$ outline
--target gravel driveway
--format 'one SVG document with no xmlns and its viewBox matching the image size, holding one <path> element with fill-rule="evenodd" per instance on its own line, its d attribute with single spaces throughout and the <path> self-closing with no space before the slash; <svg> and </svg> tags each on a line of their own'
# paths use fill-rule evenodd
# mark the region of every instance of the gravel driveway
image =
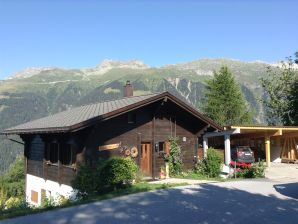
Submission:
<svg viewBox="0 0 298 224">
<path fill-rule="evenodd" d="M 223 223 L 247 224 L 256 223 L 268 224 L 279 223 L 298 223 L 298 183 L 283 182 L 275 180 L 262 179 L 260 180 L 249 180 L 193 185 L 137 194 L 74 207 L 71 207 L 4 221 L 1 223 L 20 223 L 24 224 L 29 223 L 53 223 L 57 224 L 72 223 L 82 223 L 86 224 L 97 223 L 161 223 L 165 224 L 184 223 L 196 223 L 209 224 L 214 223 L 218 224 Z"/>
</svg>

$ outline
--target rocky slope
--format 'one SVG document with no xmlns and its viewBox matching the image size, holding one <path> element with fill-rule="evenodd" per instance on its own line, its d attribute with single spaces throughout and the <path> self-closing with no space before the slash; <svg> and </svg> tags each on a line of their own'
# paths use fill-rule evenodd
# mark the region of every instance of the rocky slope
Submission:
<svg viewBox="0 0 298 224">
<path fill-rule="evenodd" d="M 259 82 L 259 78 L 265 76 L 268 64 L 259 62 L 253 62 L 249 63 L 236 60 L 222 59 L 202 59 L 189 62 L 172 65 L 166 65 L 159 68 L 153 68 L 146 65 L 141 61 L 136 60 L 128 61 L 121 61 L 105 60 L 94 68 L 74 69 L 68 69 L 52 67 L 46 68 L 32 68 L 19 72 L 8 79 L 0 81 L 0 130 L 50 114 L 84 104 L 119 98 L 122 96 L 122 89 L 126 80 L 131 80 L 135 91 L 135 95 L 145 94 L 150 92 L 169 91 L 176 95 L 185 99 L 199 109 L 202 103 L 205 81 L 211 77 L 214 71 L 218 70 L 222 65 L 227 65 L 232 71 L 241 85 L 242 90 L 251 107 L 255 110 L 255 123 L 264 123 L 263 108 L 258 99 L 264 97 Z M 0 172 L 6 170 L 17 154 L 21 152 L 22 146 L 11 142 L 2 136 L 0 139 L 0 148 L 1 152 L 0 163 Z"/>
</svg>

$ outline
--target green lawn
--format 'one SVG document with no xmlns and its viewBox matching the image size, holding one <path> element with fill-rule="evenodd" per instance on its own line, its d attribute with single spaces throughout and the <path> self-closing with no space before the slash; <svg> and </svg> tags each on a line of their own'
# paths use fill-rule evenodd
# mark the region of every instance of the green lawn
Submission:
<svg viewBox="0 0 298 224">
<path fill-rule="evenodd" d="M 174 177 L 177 178 L 187 179 L 198 180 L 203 180 L 220 181 L 225 181 L 229 179 L 225 179 L 220 177 L 208 177 L 204 175 L 191 171 L 186 171 L 188 172 L 183 172 L 183 173 L 177 176 Z"/>
<path fill-rule="evenodd" d="M 116 197 L 132 194 L 137 193 L 150 191 L 168 188 L 170 187 L 181 186 L 186 185 L 186 183 L 174 184 L 150 184 L 146 182 L 141 182 L 143 183 L 138 183 L 128 188 L 117 190 L 112 192 L 99 195 L 90 195 L 89 197 L 73 202 L 69 202 L 63 205 L 52 207 L 54 206 L 46 207 L 36 207 L 38 208 L 26 207 L 9 209 L 0 211 L 0 220 L 21 216 L 33 214 L 42 212 L 55 209 L 73 206 L 92 202 L 109 199 Z"/>
</svg>

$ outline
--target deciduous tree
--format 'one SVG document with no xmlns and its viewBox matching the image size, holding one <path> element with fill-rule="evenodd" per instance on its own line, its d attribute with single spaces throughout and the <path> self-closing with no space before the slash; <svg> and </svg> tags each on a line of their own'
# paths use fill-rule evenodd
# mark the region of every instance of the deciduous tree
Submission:
<svg viewBox="0 0 298 224">
<path fill-rule="evenodd" d="M 282 63 L 279 70 L 273 69 L 272 67 L 268 67 L 267 73 L 268 77 L 261 79 L 261 83 L 264 89 L 265 93 L 265 99 L 262 100 L 265 106 L 268 124 L 273 125 L 298 125 L 298 105 L 297 107 L 298 99 L 298 91 L 297 89 L 298 85 L 297 81 L 298 77 L 297 69 L 295 69 L 295 63 L 298 63 L 298 54 L 296 51 L 296 60 L 293 60 L 292 57 L 288 57 L 286 61 L 280 62 Z"/>
</svg>

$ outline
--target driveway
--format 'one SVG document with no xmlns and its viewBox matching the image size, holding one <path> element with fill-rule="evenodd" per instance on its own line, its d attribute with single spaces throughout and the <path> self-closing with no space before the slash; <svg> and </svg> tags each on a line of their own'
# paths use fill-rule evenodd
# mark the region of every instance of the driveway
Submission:
<svg viewBox="0 0 298 224">
<path fill-rule="evenodd" d="M 271 163 L 271 167 L 266 169 L 266 177 L 272 180 L 283 181 L 297 181 L 298 183 L 298 164 L 294 164 L 276 163 Z"/>
<path fill-rule="evenodd" d="M 86 224 L 97 223 L 159 223 L 168 224 L 182 223 L 223 224 L 227 223 L 244 224 L 259 223 L 263 224 L 284 223 L 298 223 L 298 182 L 293 182 L 281 181 L 262 179 L 258 180 L 247 180 L 193 185 L 137 194 L 74 207 L 71 207 L 15 219 L 4 221 L 2 223 L 20 223 L 24 224 L 29 223 L 53 223 L 57 224 L 72 223 L 82 223 Z"/>
</svg>

